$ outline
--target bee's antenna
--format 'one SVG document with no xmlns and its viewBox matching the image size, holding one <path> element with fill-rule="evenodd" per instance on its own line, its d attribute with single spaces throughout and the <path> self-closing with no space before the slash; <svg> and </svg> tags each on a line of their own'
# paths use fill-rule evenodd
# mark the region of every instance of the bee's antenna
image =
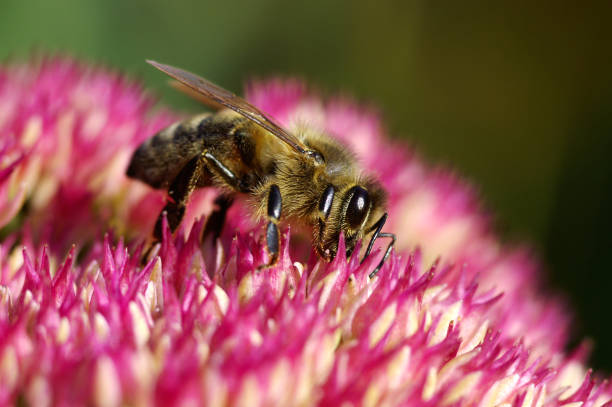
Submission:
<svg viewBox="0 0 612 407">
<path fill-rule="evenodd" d="M 369 274 L 369 278 L 373 278 L 379 271 L 386 260 L 388 258 L 396 240 L 395 234 L 389 233 L 380 233 L 388 217 L 388 213 L 384 213 L 381 217 L 372 227 L 368 232 L 374 231 L 369 243 L 365 254 L 361 262 L 362 264 L 369 255 L 373 247 L 375 241 L 380 237 L 392 238 L 388 246 L 383 257 L 379 263 L 373 271 Z"/>
</svg>

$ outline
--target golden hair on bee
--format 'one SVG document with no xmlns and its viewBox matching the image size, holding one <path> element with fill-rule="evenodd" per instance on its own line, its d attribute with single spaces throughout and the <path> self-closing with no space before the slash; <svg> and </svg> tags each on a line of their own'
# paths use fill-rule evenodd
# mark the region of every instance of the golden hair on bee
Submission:
<svg viewBox="0 0 612 407">
<path fill-rule="evenodd" d="M 280 238 L 279 225 L 283 223 L 298 225 L 311 231 L 313 247 L 322 259 L 331 260 L 336 255 L 341 232 L 345 236 L 347 256 L 351 254 L 360 239 L 371 235 L 364 257 L 369 255 L 377 238 L 384 237 L 392 239 L 382 258 L 369 277 L 376 275 L 389 255 L 395 241 L 395 235 L 381 232 L 387 218 L 385 190 L 374 178 L 362 173 L 353 154 L 339 142 L 321 131 L 304 126 L 292 133 L 282 128 L 258 109 L 234 94 L 190 72 L 152 61 L 148 62 L 178 81 L 191 92 L 225 108 L 215 113 L 203 114 L 170 126 L 147 140 L 133 153 L 126 175 L 140 180 L 155 188 L 168 189 L 169 199 L 164 209 L 171 231 L 175 231 L 182 219 L 189 197 L 195 188 L 216 187 L 222 191 L 217 201 L 218 208 L 208 219 L 204 234 L 219 236 L 226 212 L 236 194 L 246 194 L 257 218 L 267 220 L 265 238 L 270 259 L 265 268 L 276 264 L 280 251 Z M 161 239 L 161 213 L 153 233 L 156 238 Z"/>
</svg>

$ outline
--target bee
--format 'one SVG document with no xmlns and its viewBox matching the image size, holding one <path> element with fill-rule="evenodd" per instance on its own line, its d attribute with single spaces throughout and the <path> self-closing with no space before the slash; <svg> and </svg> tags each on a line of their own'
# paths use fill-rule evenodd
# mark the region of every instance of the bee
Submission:
<svg viewBox="0 0 612 407">
<path fill-rule="evenodd" d="M 389 214 L 385 213 L 386 193 L 378 181 L 360 171 L 354 157 L 347 148 L 326 134 L 310 129 L 304 129 L 293 134 L 284 129 L 251 104 L 232 93 L 192 73 L 153 61 L 147 62 L 176 80 L 187 91 L 224 108 L 214 113 L 202 114 L 165 128 L 141 144 L 134 152 L 127 170 L 127 176 L 144 182 L 154 188 L 167 190 L 169 198 L 155 225 L 154 238 L 161 240 L 161 223 L 165 212 L 170 229 L 174 231 L 179 226 L 191 193 L 197 188 L 216 187 L 222 191 L 216 201 L 218 207 L 209 218 L 205 230 L 219 236 L 226 213 L 236 194 L 247 194 L 256 218 L 266 220 L 265 238 L 269 259 L 266 268 L 276 264 L 280 253 L 279 225 L 283 223 L 305 227 L 312 233 L 312 244 L 318 255 L 329 262 L 336 256 L 341 233 L 344 234 L 347 256 L 351 255 L 358 241 L 371 234 L 363 260 L 368 257 L 376 240 L 382 237 L 391 239 L 382 259 L 369 276 L 374 277 L 388 257 L 395 242 L 395 234 L 381 232 Z"/>
</svg>

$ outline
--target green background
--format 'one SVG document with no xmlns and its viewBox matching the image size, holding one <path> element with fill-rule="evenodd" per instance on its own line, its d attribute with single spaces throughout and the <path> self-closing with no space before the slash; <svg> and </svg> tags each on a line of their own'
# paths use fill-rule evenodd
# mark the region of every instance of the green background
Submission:
<svg viewBox="0 0 612 407">
<path fill-rule="evenodd" d="M 25 58 L 33 51 L 59 51 L 118 68 L 140 79 L 171 105 L 196 111 L 198 107 L 165 87 L 166 78 L 142 62 L 148 57 L 193 70 L 231 89 L 240 90 L 245 79 L 272 75 L 299 76 L 329 92 L 343 92 L 379 107 L 391 134 L 411 141 L 431 162 L 451 165 L 477 185 L 481 196 L 496 215 L 496 226 L 508 241 L 527 241 L 535 247 L 546 265 L 547 275 L 559 290 L 567 292 L 577 312 L 576 338 L 587 336 L 595 339 L 594 365 L 611 371 L 612 363 L 612 317 L 610 313 L 612 206 L 612 47 L 612 2 L 533 2 L 521 6 L 517 2 L 409 1 L 344 2 L 325 1 L 295 2 L 268 0 L 250 1 L 134 1 L 0 0 L 0 58 Z"/>
</svg>

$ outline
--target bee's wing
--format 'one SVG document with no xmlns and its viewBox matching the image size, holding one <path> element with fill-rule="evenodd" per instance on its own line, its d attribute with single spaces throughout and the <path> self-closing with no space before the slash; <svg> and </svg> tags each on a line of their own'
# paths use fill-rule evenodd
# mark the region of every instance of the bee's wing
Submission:
<svg viewBox="0 0 612 407">
<path fill-rule="evenodd" d="M 185 94 L 191 98 L 214 110 L 218 110 L 225 107 L 205 96 L 197 91 L 194 90 L 183 83 L 177 80 L 173 79 L 169 79 L 168 84 L 173 88 Z"/>
<path fill-rule="evenodd" d="M 199 76 L 175 67 L 159 63 L 151 60 L 147 60 L 148 63 L 177 80 L 192 90 L 215 102 L 233 110 L 257 124 L 277 137 L 286 143 L 299 153 L 307 153 L 307 148 L 296 137 L 292 135 L 275 123 L 258 109 L 243 99 L 228 91 Z"/>
</svg>

